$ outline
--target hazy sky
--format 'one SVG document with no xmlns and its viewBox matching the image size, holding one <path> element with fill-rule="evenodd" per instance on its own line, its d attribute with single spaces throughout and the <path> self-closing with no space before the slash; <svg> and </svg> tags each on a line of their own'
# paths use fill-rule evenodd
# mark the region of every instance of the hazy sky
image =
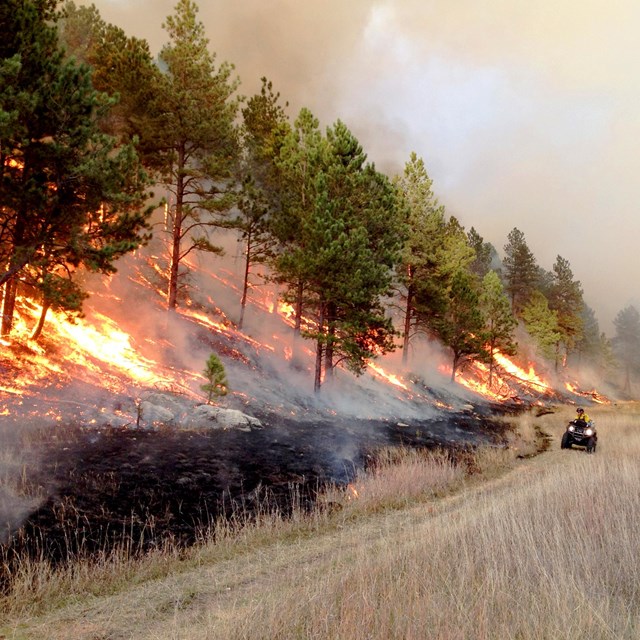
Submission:
<svg viewBox="0 0 640 640">
<path fill-rule="evenodd" d="M 377 166 L 389 174 L 400 173 L 412 150 L 424 159 L 438 197 L 468 230 L 472 225 L 503 254 L 508 232 L 516 225 L 522 232 L 541 266 L 550 270 L 558 254 L 567 259 L 584 288 L 586 302 L 596 310 L 602 328 L 610 334 L 612 317 L 627 304 L 640 305 L 640 217 L 637 212 L 640 166 L 640 2 L 632 0 L 366 0 L 200 0 L 200 16 L 217 59 L 233 63 L 242 82 L 241 93 L 251 95 L 259 90 L 261 76 L 267 76 L 290 106 L 291 119 L 305 105 L 327 126 L 340 119 L 348 125 Z M 93 0 L 105 20 L 123 27 L 128 34 L 148 39 L 154 55 L 168 39 L 161 25 L 178 0 Z"/>
</svg>

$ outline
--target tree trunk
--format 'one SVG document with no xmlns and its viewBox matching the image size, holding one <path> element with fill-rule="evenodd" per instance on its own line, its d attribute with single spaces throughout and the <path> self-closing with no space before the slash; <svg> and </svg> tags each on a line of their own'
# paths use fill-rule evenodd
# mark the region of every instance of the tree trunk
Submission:
<svg viewBox="0 0 640 640">
<path fill-rule="evenodd" d="M 625 379 L 623 388 L 623 392 L 630 394 L 631 390 L 630 379 L 630 367 L 628 363 L 625 366 Z"/>
<path fill-rule="evenodd" d="M 295 318 L 294 333 L 299 336 L 301 329 L 301 318 L 303 307 L 303 300 L 304 286 L 302 281 L 300 280 L 297 285 L 296 297 L 295 306 Z"/>
<path fill-rule="evenodd" d="M 402 351 L 402 363 L 404 367 L 408 364 L 408 360 L 410 341 L 410 337 L 411 323 L 413 311 L 412 309 L 413 295 L 413 288 L 411 285 L 407 292 L 407 300 L 405 312 Z"/>
<path fill-rule="evenodd" d="M 242 329 L 248 293 L 248 280 L 250 271 L 251 251 L 251 230 L 249 230 L 247 235 L 246 256 L 244 272 L 243 291 L 241 301 L 241 308 L 240 317 L 238 325 L 238 329 Z"/>
<path fill-rule="evenodd" d="M 37 341 L 39 338 L 42 332 L 48 310 L 50 308 L 50 304 L 43 300 L 42 310 L 38 321 L 30 337 L 31 340 Z"/>
<path fill-rule="evenodd" d="M 23 260 L 19 260 L 17 256 L 18 252 L 17 250 L 24 242 L 26 231 L 26 214 L 22 208 L 18 214 L 12 237 L 12 256 L 9 265 L 8 273 L 14 274 L 7 278 L 5 285 L 2 313 L 2 320 L 0 331 L 0 336 L 8 336 L 12 330 L 18 284 L 17 272 L 27 263 Z"/>
<path fill-rule="evenodd" d="M 292 353 L 292 363 L 298 360 L 300 353 L 299 353 L 301 346 L 301 318 L 303 306 L 303 299 L 304 287 L 302 281 L 299 281 L 297 285 L 295 304 L 293 336 Z"/>
<path fill-rule="evenodd" d="M 488 384 L 489 390 L 492 386 L 493 380 L 493 375 L 495 367 L 494 357 L 495 347 L 491 344 L 489 355 L 489 375 Z"/>
<path fill-rule="evenodd" d="M 322 368 L 324 348 L 322 336 L 324 330 L 325 316 L 325 305 L 323 301 L 320 304 L 318 324 L 318 338 L 316 344 L 316 358 L 315 367 L 314 388 L 314 392 L 319 393 L 322 383 Z"/>
<path fill-rule="evenodd" d="M 181 242 L 183 219 L 184 189 L 184 179 L 182 175 L 182 171 L 184 167 L 184 149 L 180 148 L 178 163 L 176 171 L 177 178 L 176 183 L 176 203 L 172 231 L 172 237 L 171 258 L 169 279 L 168 298 L 168 310 L 174 310 L 177 306 L 177 300 L 179 269 L 181 258 Z"/>
<path fill-rule="evenodd" d="M 333 362 L 335 329 L 335 317 L 336 313 L 335 308 L 335 304 L 329 303 L 327 306 L 327 323 L 328 327 L 327 332 L 327 340 L 325 350 L 325 380 L 331 378 L 334 373 Z"/>
<path fill-rule="evenodd" d="M 0 334 L 4 337 L 8 336 L 12 330 L 15 307 L 15 303 L 17 292 L 17 278 L 14 276 L 8 280 L 5 284 L 2 312 L 2 320 Z"/>
<path fill-rule="evenodd" d="M 452 365 L 452 369 L 450 381 L 455 384 L 455 379 L 457 370 L 459 363 L 459 356 L 458 354 L 454 352 L 453 356 Z"/>
</svg>

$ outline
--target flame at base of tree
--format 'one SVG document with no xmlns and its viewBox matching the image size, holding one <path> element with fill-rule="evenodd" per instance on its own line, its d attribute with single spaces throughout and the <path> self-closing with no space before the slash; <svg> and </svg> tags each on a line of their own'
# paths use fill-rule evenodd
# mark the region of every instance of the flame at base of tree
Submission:
<svg viewBox="0 0 640 640">
<path fill-rule="evenodd" d="M 534 364 L 529 363 L 526 368 L 519 365 L 499 351 L 494 354 L 495 363 L 492 372 L 485 363 L 476 361 L 468 363 L 464 370 L 456 378 L 456 382 L 468 389 L 490 400 L 499 402 L 523 400 L 527 398 L 535 402 L 544 399 L 559 398 L 562 394 L 536 370 Z M 577 383 L 566 382 L 565 388 L 571 395 L 583 398 L 588 398 L 599 403 L 606 404 L 610 402 L 608 398 L 594 390 L 585 392 L 580 390 Z M 443 365 L 439 368 L 443 374 L 450 375 L 450 369 Z"/>
<path fill-rule="evenodd" d="M 92 314 L 91 320 L 81 318 L 70 322 L 64 313 L 49 311 L 47 318 L 47 337 L 38 343 L 30 339 L 30 329 L 41 313 L 41 306 L 27 299 L 20 299 L 12 339 L 3 341 L 2 358 L 13 371 L 13 385 L 1 385 L 0 390 L 19 395 L 31 389 L 47 387 L 53 384 L 62 385 L 76 378 L 92 383 L 117 393 L 123 393 L 133 386 L 189 392 L 195 383 L 200 384 L 202 376 L 170 367 L 154 359 L 141 355 L 141 350 L 134 338 L 119 327 L 115 320 L 101 313 Z"/>
</svg>

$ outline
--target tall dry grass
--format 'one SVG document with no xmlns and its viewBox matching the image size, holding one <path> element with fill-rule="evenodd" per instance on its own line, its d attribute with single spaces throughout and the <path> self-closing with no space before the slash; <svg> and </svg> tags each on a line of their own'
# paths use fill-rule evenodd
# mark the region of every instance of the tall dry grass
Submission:
<svg viewBox="0 0 640 640">
<path fill-rule="evenodd" d="M 549 452 L 545 465 L 523 466 L 513 483 L 473 493 L 455 507 L 409 523 L 368 544 L 338 552 L 310 578 L 309 573 L 296 570 L 284 576 L 252 602 L 238 602 L 232 626 L 222 629 L 212 615 L 193 638 L 291 638 L 408 639 L 583 639 L 640 637 L 640 470 L 640 416 L 634 409 L 593 411 L 600 434 L 599 450 L 593 456 L 578 450 Z M 556 446 L 568 413 L 540 418 L 553 433 Z"/>
<path fill-rule="evenodd" d="M 103 627 L 104 637 L 171 639 L 407 639 L 588 639 L 640 637 L 640 544 L 637 529 L 640 518 L 640 410 L 629 406 L 591 410 L 601 438 L 595 456 L 580 450 L 560 451 L 560 436 L 572 413 L 568 409 L 536 418 L 534 413 L 521 417 L 520 437 L 513 437 L 509 447 L 478 452 L 472 463 L 454 463 L 447 455 L 390 449 L 346 491 L 334 491 L 310 518 L 299 512 L 290 522 L 268 513 L 257 522 L 232 525 L 213 543 L 206 540 L 187 556 L 148 558 L 138 567 L 125 563 L 98 591 L 115 590 L 114 598 L 103 603 L 95 624 Z M 17 622 L 18 603 L 13 602 L 13 626 L 0 627 L 0 634 L 19 627 L 23 638 L 36 638 L 41 629 L 54 629 L 46 615 L 34 633 L 27 633 L 25 620 Z M 516 461 L 516 456 L 528 456 L 541 429 L 551 434 L 551 449 L 541 457 Z M 24 616 L 36 613 L 35 592 L 21 594 L 34 605 Z M 86 607 L 81 607 L 83 624 L 91 618 Z M 516 464 L 514 473 L 500 473 Z"/>
</svg>

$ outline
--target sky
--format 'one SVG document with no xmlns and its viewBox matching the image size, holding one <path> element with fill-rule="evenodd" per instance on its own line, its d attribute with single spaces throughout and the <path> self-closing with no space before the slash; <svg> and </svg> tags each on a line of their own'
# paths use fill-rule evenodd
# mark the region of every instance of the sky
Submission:
<svg viewBox="0 0 640 640">
<path fill-rule="evenodd" d="M 586 303 L 595 310 L 602 330 L 612 336 L 614 316 L 630 303 L 640 308 L 640 257 L 636 248 L 640 233 L 637 192 L 640 179 L 640 6 L 637 0 L 324 0 L 200 0 L 199 14 L 217 61 L 234 63 L 243 96 L 259 92 L 261 76 L 266 76 L 289 105 L 287 111 L 292 121 L 302 107 L 308 107 L 325 127 L 340 119 L 348 125 L 378 169 L 390 175 L 400 173 L 413 150 L 424 160 L 438 199 L 468 229 L 472 226 L 503 255 L 508 233 L 517 226 L 541 266 L 550 271 L 558 254 L 569 261 L 575 278 L 582 283 Z M 169 40 L 161 24 L 173 13 L 177 0 L 92 0 L 104 19 L 149 42 L 153 55 Z"/>
</svg>

